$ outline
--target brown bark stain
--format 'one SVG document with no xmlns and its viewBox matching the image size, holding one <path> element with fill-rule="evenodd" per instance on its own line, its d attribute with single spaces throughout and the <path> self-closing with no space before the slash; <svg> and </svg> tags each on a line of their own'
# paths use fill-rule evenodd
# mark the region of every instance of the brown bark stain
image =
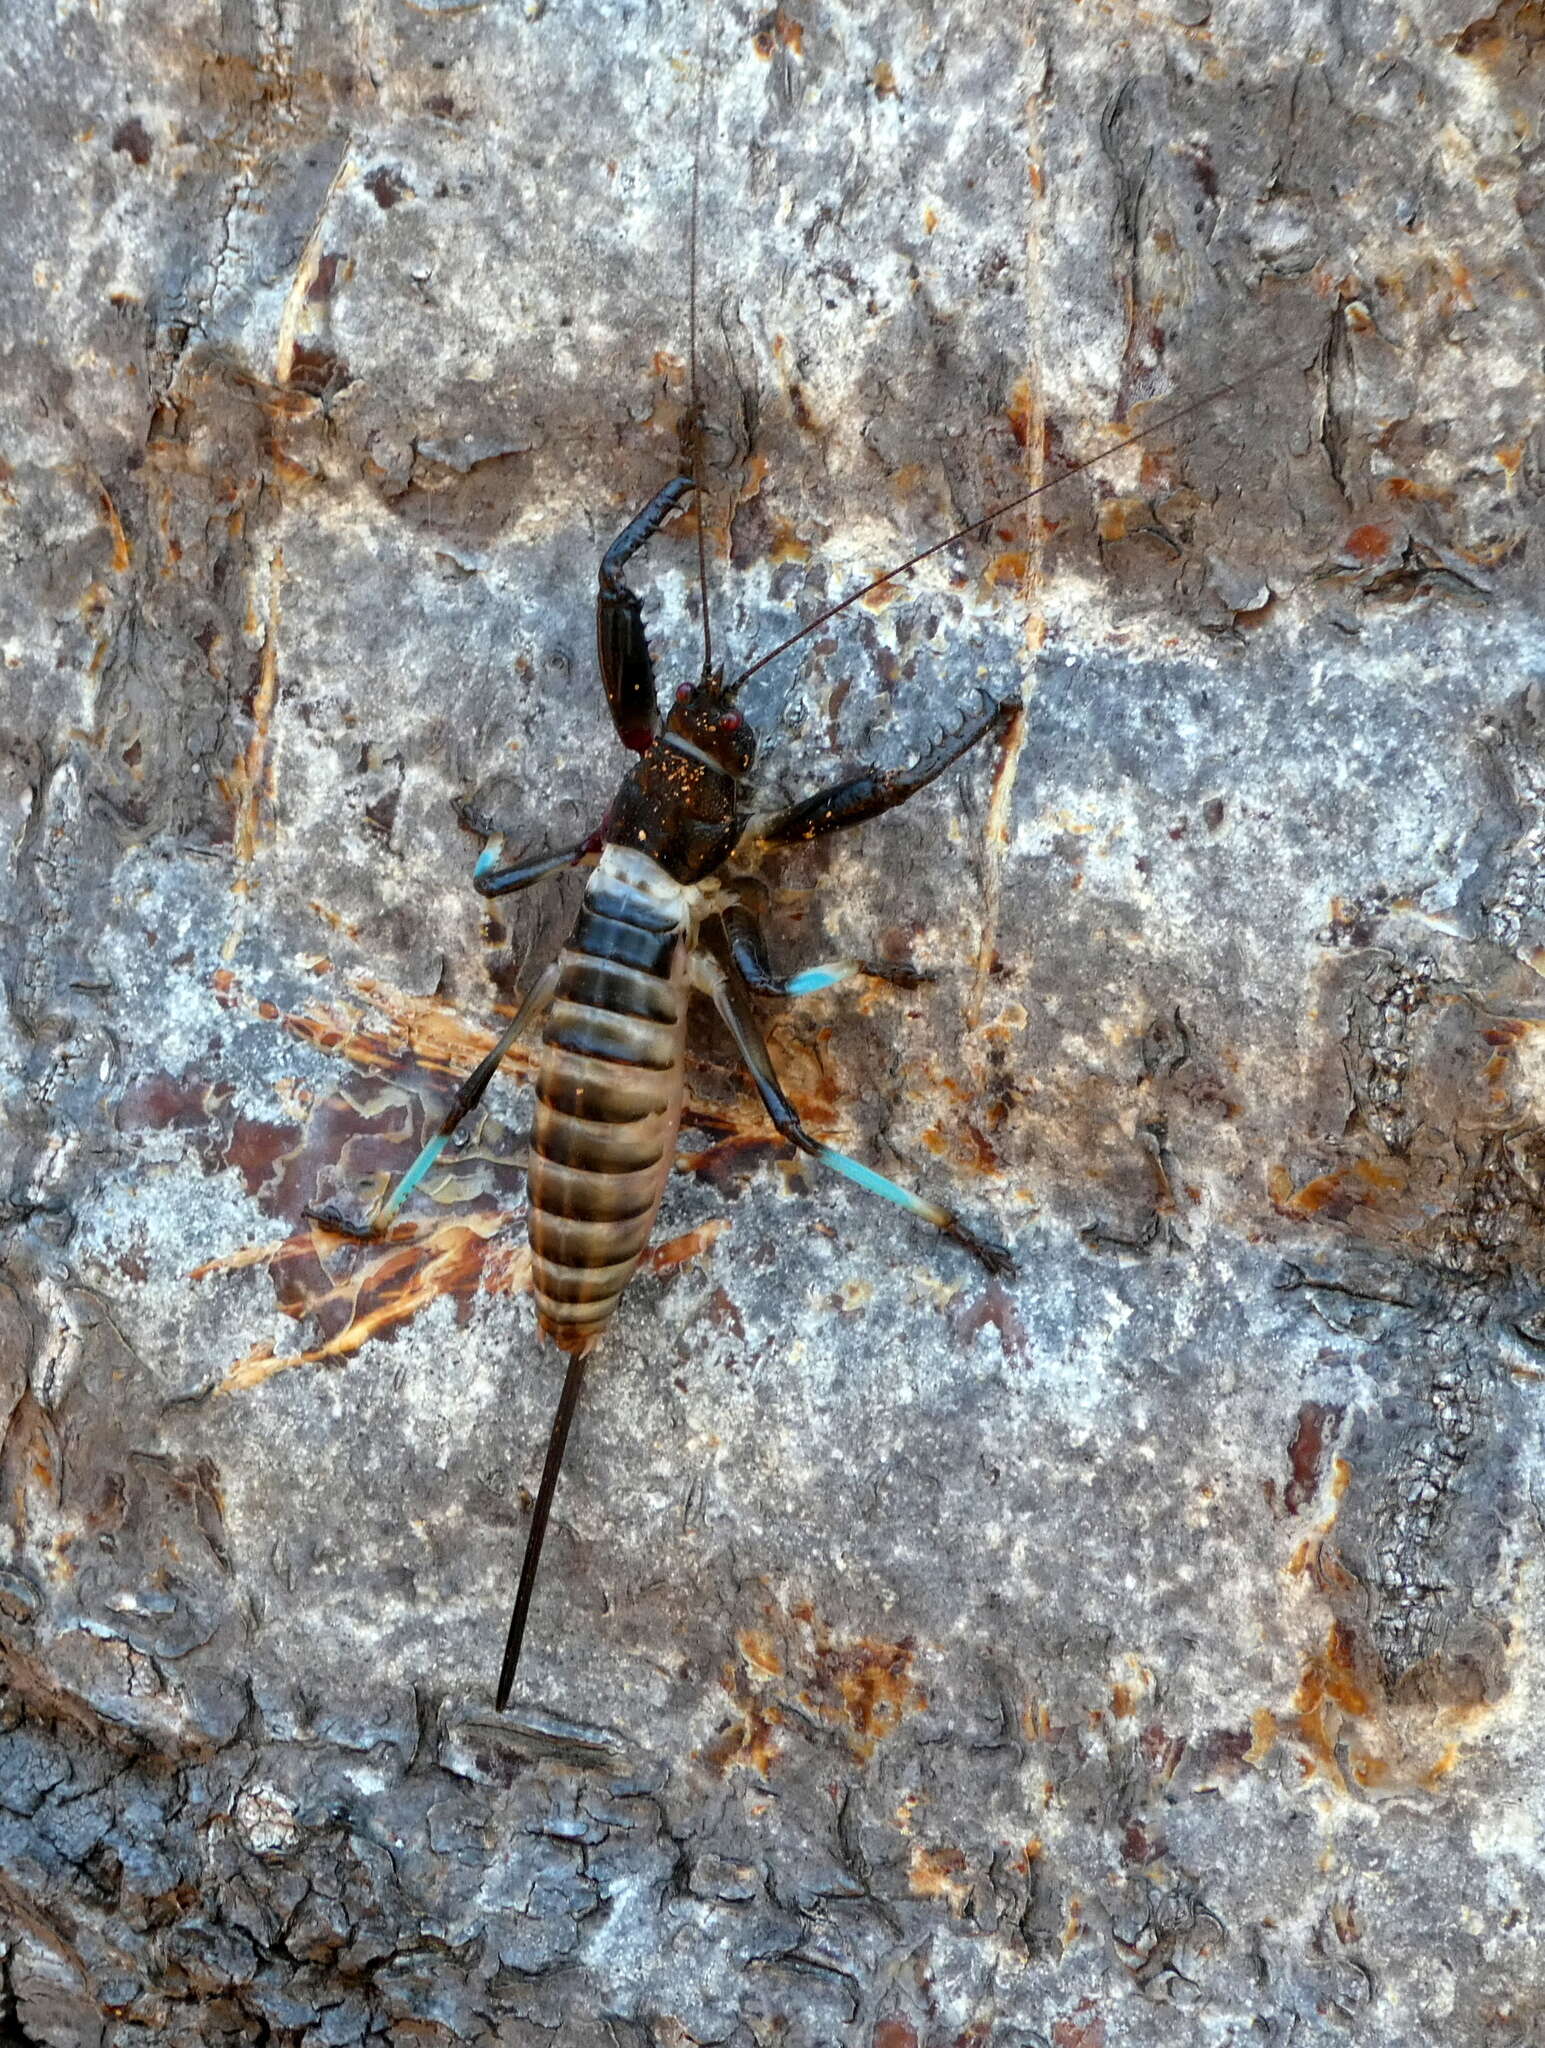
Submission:
<svg viewBox="0 0 1545 2048">
<path fill-rule="evenodd" d="M 1395 543 L 1395 536 L 1389 528 L 1370 523 L 1359 526 L 1349 534 L 1344 545 L 1344 553 L 1360 563 L 1367 563 L 1384 560 L 1391 552 Z"/>
<path fill-rule="evenodd" d="M 234 1090 L 230 1083 L 208 1077 L 187 1066 L 179 1077 L 160 1069 L 134 1076 L 120 1099 L 115 1118 L 118 1130 L 127 1133 L 143 1130 L 209 1131 Z"/>
<path fill-rule="evenodd" d="M 1052 2048 L 1105 2048 L 1107 2036 L 1107 2023 L 1093 1999 L 1084 1999 L 1071 2015 L 1056 2022 L 1051 2029 Z"/>
<path fill-rule="evenodd" d="M 1325 1452 L 1337 1433 L 1345 1412 L 1343 1406 L 1306 1402 L 1300 1406 L 1296 1430 L 1288 1448 L 1291 1477 L 1283 1493 L 1284 1504 L 1289 1515 L 1297 1515 L 1318 1489 Z"/>
<path fill-rule="evenodd" d="M 705 1255 L 729 1227 L 729 1220 L 720 1217 L 650 1248 L 645 1254 L 643 1263 L 654 1273 L 666 1273 Z"/>
<path fill-rule="evenodd" d="M 1412 478 L 1397 475 L 1382 480 L 1380 487 L 1382 494 L 1397 501 L 1430 502 L 1445 506 L 1451 505 L 1455 494 L 1451 489 L 1441 486 L 1423 484 Z"/>
<path fill-rule="evenodd" d="M 701 1151 L 677 1155 L 677 1167 L 723 1192 L 738 1192 L 775 1157 L 786 1157 L 789 1149 L 786 1142 L 774 1135 L 745 1134 L 728 1137 Z"/>
<path fill-rule="evenodd" d="M 1361 1207 L 1376 1207 L 1387 1197 L 1405 1194 L 1409 1185 L 1409 1171 L 1402 1161 L 1383 1163 L 1359 1158 L 1296 1187 L 1289 1169 L 1279 1162 L 1268 1167 L 1267 1186 L 1272 1206 L 1279 1214 L 1297 1220 L 1320 1219 L 1343 1222 Z"/>
<path fill-rule="evenodd" d="M 415 196 L 413 189 L 394 166 L 380 164 L 363 178 L 364 188 L 383 210 L 390 210 L 404 199 Z"/>
<path fill-rule="evenodd" d="M 228 775 L 219 778 L 219 787 L 233 809 L 232 845 L 238 870 L 250 867 L 271 815 L 276 793 L 270 747 L 272 721 L 279 694 L 278 657 L 281 591 L 284 573 L 283 550 L 276 550 L 270 564 L 269 610 L 259 667 L 258 683 L 251 710 L 252 733 L 244 751 Z M 246 878 L 238 874 L 237 890 L 247 888 Z"/>
<path fill-rule="evenodd" d="M 1159 1722 L 1146 1726 L 1139 1739 L 1139 1751 L 1155 1779 L 1161 1786 L 1171 1782 L 1187 1749 L 1189 1739 L 1183 1735 L 1171 1735 Z"/>
<path fill-rule="evenodd" d="M 784 1722 L 783 1710 L 776 1700 L 763 1698 L 748 1684 L 745 1672 L 728 1663 L 721 1672 L 720 1686 L 735 1708 L 735 1716 L 695 1755 L 719 1776 L 733 1769 L 744 1769 L 765 1780 L 783 1753 L 774 1731 Z"/>
<path fill-rule="evenodd" d="M 801 1697 L 827 1719 L 846 1722 L 850 1747 L 860 1760 L 868 1760 L 881 1740 L 895 1732 L 906 1715 L 926 1707 L 926 1697 L 909 1677 L 914 1654 L 910 1645 L 866 1637 L 846 1646 L 824 1640 L 817 1653 L 818 1667 L 815 1681 Z"/>
<path fill-rule="evenodd" d="M 1015 1365 L 1026 1366 L 1033 1362 L 1028 1333 L 1018 1315 L 1011 1296 L 999 1281 L 988 1279 L 979 1294 L 973 1296 L 968 1306 L 953 1313 L 950 1319 L 953 1334 L 958 1344 L 969 1345 L 979 1331 L 990 1325 L 998 1331 L 1004 1353 Z"/>
<path fill-rule="evenodd" d="M 460 1222 L 439 1222 L 426 1228 L 411 1224 L 392 1233 L 382 1246 L 351 1244 L 314 1228 L 270 1248 L 255 1247 L 194 1269 L 189 1277 L 198 1280 L 245 1263 L 266 1263 L 272 1275 L 279 1307 L 297 1320 L 313 1320 L 327 1333 L 320 1344 L 292 1354 L 276 1354 L 271 1344 L 260 1343 L 229 1368 L 215 1389 L 223 1394 L 248 1391 L 284 1371 L 300 1366 L 341 1362 L 376 1337 L 389 1335 L 445 1295 L 467 1304 L 476 1292 L 511 1293 L 529 1286 L 530 1256 L 525 1246 L 494 1238 L 504 1218 L 491 1215 Z M 326 1262 L 331 1259 L 339 1266 L 336 1279 Z"/>
<path fill-rule="evenodd" d="M 985 1177 L 1001 1177 L 1005 1169 L 1001 1156 L 984 1132 L 968 1118 L 961 1118 L 957 1127 L 958 1134 L 953 1143 L 949 1134 L 937 1123 L 928 1126 L 921 1134 L 921 1144 L 936 1157 L 948 1158 L 959 1171 Z"/>
<path fill-rule="evenodd" d="M 793 525 L 786 519 L 779 517 L 774 520 L 771 540 L 767 550 L 768 559 L 775 563 L 789 561 L 804 563 L 811 559 L 813 552 L 811 544 L 799 538 Z"/>
<path fill-rule="evenodd" d="M 131 567 L 133 558 L 132 550 L 114 500 L 101 480 L 96 479 L 98 497 L 113 545 L 111 569 L 114 574 L 123 574 Z"/>
<path fill-rule="evenodd" d="M 910 1851 L 908 1874 L 908 1888 L 915 1897 L 943 1899 L 954 1917 L 961 1916 L 971 1897 L 975 1882 L 968 1868 L 966 1856 L 960 1849 L 945 1845 L 930 1848 L 915 1842 Z"/>
<path fill-rule="evenodd" d="M 321 920 L 350 939 L 358 939 L 361 928 L 358 924 L 349 922 L 339 913 L 313 899 L 308 902 L 307 908 Z"/>
<path fill-rule="evenodd" d="M 1075 1895 L 1069 1899 L 1068 1909 L 1060 1937 L 1062 1949 L 1065 1954 L 1084 1934 L 1084 1923 L 1082 1917 L 1082 1900 Z"/>
<path fill-rule="evenodd" d="M 771 1732 L 813 1715 L 839 1729 L 855 1759 L 866 1763 L 909 1714 L 924 1710 L 928 1700 L 911 1676 L 913 1644 L 866 1636 L 845 1640 L 833 1637 L 803 1602 L 785 1614 L 769 1604 L 766 1617 L 772 1628 L 743 1631 L 737 1638 L 738 1662 L 725 1665 L 718 1684 L 736 1708 L 735 1716 L 697 1755 L 713 1769 L 750 1768 L 763 1775 L 783 1752 Z"/>
<path fill-rule="evenodd" d="M 1167 1851 L 1167 1842 L 1162 1834 L 1149 1835 L 1145 1821 L 1134 1819 L 1127 1824 L 1123 1833 L 1120 1851 L 1122 1863 L 1128 1867 L 1147 1866 L 1159 1862 Z"/>
<path fill-rule="evenodd" d="M 1030 569 L 1029 554 L 1021 548 L 1004 550 L 995 555 L 982 572 L 982 581 L 989 590 L 1005 586 L 1017 589 Z"/>
<path fill-rule="evenodd" d="M 1497 76 L 1514 83 L 1536 66 L 1545 66 L 1545 7 L 1540 0 L 1507 0 L 1491 13 L 1473 20 L 1452 41 L 1457 57 L 1477 62 Z"/>
<path fill-rule="evenodd" d="M 113 133 L 111 145 L 114 152 L 127 154 L 136 166 L 143 167 L 151 163 L 154 147 L 152 138 L 139 117 L 134 115 L 121 122 Z"/>
<path fill-rule="evenodd" d="M 323 1341 L 303 1351 L 277 1355 L 270 1344 L 260 1344 L 229 1368 L 218 1391 L 247 1391 L 279 1373 L 299 1366 L 341 1362 L 374 1339 L 391 1337 L 435 1301 L 450 1297 L 464 1322 L 476 1296 L 524 1292 L 530 1284 L 529 1248 L 510 1233 L 511 1214 L 495 1207 L 464 1207 L 453 1217 L 401 1223 L 382 1242 L 358 1243 L 309 1226 L 275 1245 L 249 1247 L 193 1269 L 193 1280 L 259 1263 L 269 1270 L 279 1308 L 291 1318 L 313 1324 Z M 658 1273 L 669 1272 L 705 1254 L 728 1226 L 722 1219 L 669 1239 L 646 1253 L 641 1264 Z M 267 1158 L 272 1148 L 265 1142 L 258 1156 Z"/>
<path fill-rule="evenodd" d="M 1323 1639 L 1308 1646 L 1288 1713 L 1257 1708 L 1244 1761 L 1256 1768 L 1282 1743 L 1295 1749 L 1303 1781 L 1317 1781 L 1333 1799 L 1432 1792 L 1476 1740 L 1506 1687 L 1506 1673 L 1480 1674 L 1466 1664 L 1447 1670 L 1440 1655 L 1393 1687 L 1366 1626 L 1366 1587 L 1344 1563 L 1329 1538 L 1353 1474 L 1346 1459 L 1333 1460 L 1332 1509 L 1316 1533 L 1296 1546 L 1285 1572 L 1290 1580 L 1306 1580 L 1332 1611 Z"/>
<path fill-rule="evenodd" d="M 241 1173 L 249 1196 L 258 1199 L 269 1187 L 283 1184 L 285 1166 L 299 1158 L 302 1150 L 301 1134 L 291 1125 L 269 1123 L 237 1115 L 225 1150 L 225 1160 Z"/>
<path fill-rule="evenodd" d="M 781 46 L 789 50 L 794 57 L 803 57 L 804 25 L 781 6 L 760 20 L 752 39 L 753 47 L 757 55 L 765 61 L 770 60 Z"/>
<path fill-rule="evenodd" d="M 1500 446 L 1494 451 L 1495 459 L 1507 478 L 1510 486 L 1514 485 L 1518 478 L 1527 449 L 1527 442 L 1520 442 L 1511 445 Z"/>
<path fill-rule="evenodd" d="M 1021 1729 L 1027 1741 L 1054 1744 L 1065 1731 L 1064 1725 L 1053 1722 L 1049 1705 L 1043 1702 L 1029 1701 L 1021 1712 Z"/>
<path fill-rule="evenodd" d="M 34 1507 L 57 1507 L 61 1497 L 61 1448 L 57 1430 L 46 1409 L 26 1387 L 13 1405 L 0 1446 L 0 1499 L 4 1502 L 7 1519 L 18 1542 L 24 1541 L 32 1525 Z"/>
<path fill-rule="evenodd" d="M 1259 1765 L 1270 1753 L 1279 1738 L 1280 1728 L 1277 1718 L 1269 1709 L 1261 1708 L 1255 1711 L 1252 1718 L 1250 1743 L 1243 1756 L 1243 1761 L 1252 1767 Z"/>
<path fill-rule="evenodd" d="M 1155 522 L 1154 509 L 1147 499 L 1140 496 L 1126 495 L 1107 498 L 1100 502 L 1096 518 L 1096 528 L 1101 542 L 1115 543 L 1153 533 Z"/>
<path fill-rule="evenodd" d="M 737 1636 L 737 1646 L 746 1664 L 767 1675 L 782 1676 L 784 1666 L 771 1636 L 767 1632 L 747 1630 Z"/>
<path fill-rule="evenodd" d="M 1014 440 L 1022 450 L 1030 445 L 1034 428 L 1040 416 L 1032 385 L 1027 378 L 1020 378 L 1013 386 L 1006 415 Z"/>
</svg>

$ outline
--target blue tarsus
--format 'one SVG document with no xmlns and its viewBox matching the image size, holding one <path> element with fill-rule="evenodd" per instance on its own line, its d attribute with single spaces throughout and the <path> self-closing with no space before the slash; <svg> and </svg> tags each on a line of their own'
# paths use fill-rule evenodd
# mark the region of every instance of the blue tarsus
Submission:
<svg viewBox="0 0 1545 2048">
<path fill-rule="evenodd" d="M 811 1148 L 815 1157 L 862 1188 L 888 1199 L 936 1227 L 946 1228 L 953 1220 L 948 1212 L 848 1156 L 818 1141 L 814 1141 Z"/>
<path fill-rule="evenodd" d="M 863 971 L 859 963 L 852 960 L 819 963 L 788 978 L 786 986 L 788 996 L 802 996 L 832 987 Z"/>
<path fill-rule="evenodd" d="M 386 1226 L 404 1201 L 423 1180 L 434 1165 L 448 1141 L 448 1134 L 442 1132 L 428 1141 L 410 1167 L 406 1170 L 396 1188 L 378 1211 L 374 1219 L 374 1227 L 378 1230 Z"/>
</svg>

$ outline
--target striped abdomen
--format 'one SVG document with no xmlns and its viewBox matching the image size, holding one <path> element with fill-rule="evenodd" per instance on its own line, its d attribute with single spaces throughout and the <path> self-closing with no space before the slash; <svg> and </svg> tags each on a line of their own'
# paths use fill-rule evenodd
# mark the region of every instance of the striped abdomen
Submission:
<svg viewBox="0 0 1545 2048">
<path fill-rule="evenodd" d="M 542 1328 L 564 1351 L 586 1350 L 599 1339 L 645 1247 L 670 1169 L 682 1103 L 687 996 L 688 916 L 682 892 L 647 857 L 608 847 L 591 882 L 574 931 L 559 958 L 559 983 L 543 1034 L 530 1160 L 528 1226 L 538 1318 Z"/>
</svg>

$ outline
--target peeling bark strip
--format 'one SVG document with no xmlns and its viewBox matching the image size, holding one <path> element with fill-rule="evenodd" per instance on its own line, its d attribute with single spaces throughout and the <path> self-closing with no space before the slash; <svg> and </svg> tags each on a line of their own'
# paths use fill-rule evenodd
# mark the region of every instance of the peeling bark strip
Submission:
<svg viewBox="0 0 1545 2048">
<path fill-rule="evenodd" d="M 791 853 L 763 873 L 792 957 L 912 956 L 952 978 L 873 1006 L 824 996 L 772 1035 L 803 1115 L 847 1150 L 933 1155 L 1017 1225 L 1028 1271 L 1010 1288 L 949 1272 L 859 1201 L 815 1200 L 709 1035 L 689 1073 L 688 1153 L 548 1542 L 575 1628 L 532 1652 L 538 1706 L 496 1721 L 482 1695 L 546 1415 L 515 1231 L 526 1114 L 518 1067 L 401 1236 L 368 1257 L 318 1255 L 301 1213 L 327 1165 L 352 1186 L 398 1171 L 573 918 L 569 899 L 480 907 L 464 815 L 535 849 L 574 838 L 618 779 L 590 651 L 596 544 L 673 469 L 685 399 L 684 223 L 698 7 L 20 5 L 6 13 L 0 523 L 6 557 L 0 785 L 0 2034 L 53 2047 L 475 2043 L 487 2048 L 1092 2048 L 1187 2039 L 1521 2048 L 1541 1971 L 1538 1548 L 1545 1354 L 1545 767 L 1539 727 L 1541 44 L 1532 11 L 1127 10 L 1112 34 L 1083 7 L 716 6 L 701 324 L 716 632 L 765 650 L 847 589 L 1159 409 L 1291 345 L 1292 367 L 857 606 L 748 686 L 774 802 L 860 758 L 901 761 L 982 683 L 1029 711 L 998 786 L 954 776 L 863 839 Z M 662 674 L 690 673 L 697 635 L 685 545 L 651 569 L 647 622 Z M 210 1399 L 240 1360 L 260 1383 Z"/>
</svg>

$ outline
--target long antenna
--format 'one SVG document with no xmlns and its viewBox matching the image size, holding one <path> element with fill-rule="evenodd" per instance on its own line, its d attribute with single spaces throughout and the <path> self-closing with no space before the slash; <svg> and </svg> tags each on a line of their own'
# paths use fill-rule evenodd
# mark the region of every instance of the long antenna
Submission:
<svg viewBox="0 0 1545 2048">
<path fill-rule="evenodd" d="M 496 1692 L 496 1709 L 502 1711 L 506 1707 L 519 1659 L 554 1494 L 571 1421 L 578 1403 L 587 1357 L 586 1351 L 571 1352 L 553 1423 L 521 1567 L 519 1582 Z"/>
<path fill-rule="evenodd" d="M 1032 489 L 989 510 L 974 521 L 922 549 L 819 613 L 816 617 L 740 672 L 729 687 L 730 693 L 739 689 L 750 677 L 848 608 L 925 560 L 1124 449 L 1144 441 L 1299 355 L 1299 349 L 1279 354 L 1076 463 Z"/>
<path fill-rule="evenodd" d="M 697 545 L 703 636 L 703 680 L 708 680 L 713 664 L 704 509 L 705 505 L 702 453 L 702 422 L 698 370 L 698 256 L 702 155 L 707 81 L 711 51 L 713 4 L 708 0 L 704 12 L 698 74 L 694 130 L 689 237 L 689 355 L 692 476 L 696 491 Z"/>
</svg>

